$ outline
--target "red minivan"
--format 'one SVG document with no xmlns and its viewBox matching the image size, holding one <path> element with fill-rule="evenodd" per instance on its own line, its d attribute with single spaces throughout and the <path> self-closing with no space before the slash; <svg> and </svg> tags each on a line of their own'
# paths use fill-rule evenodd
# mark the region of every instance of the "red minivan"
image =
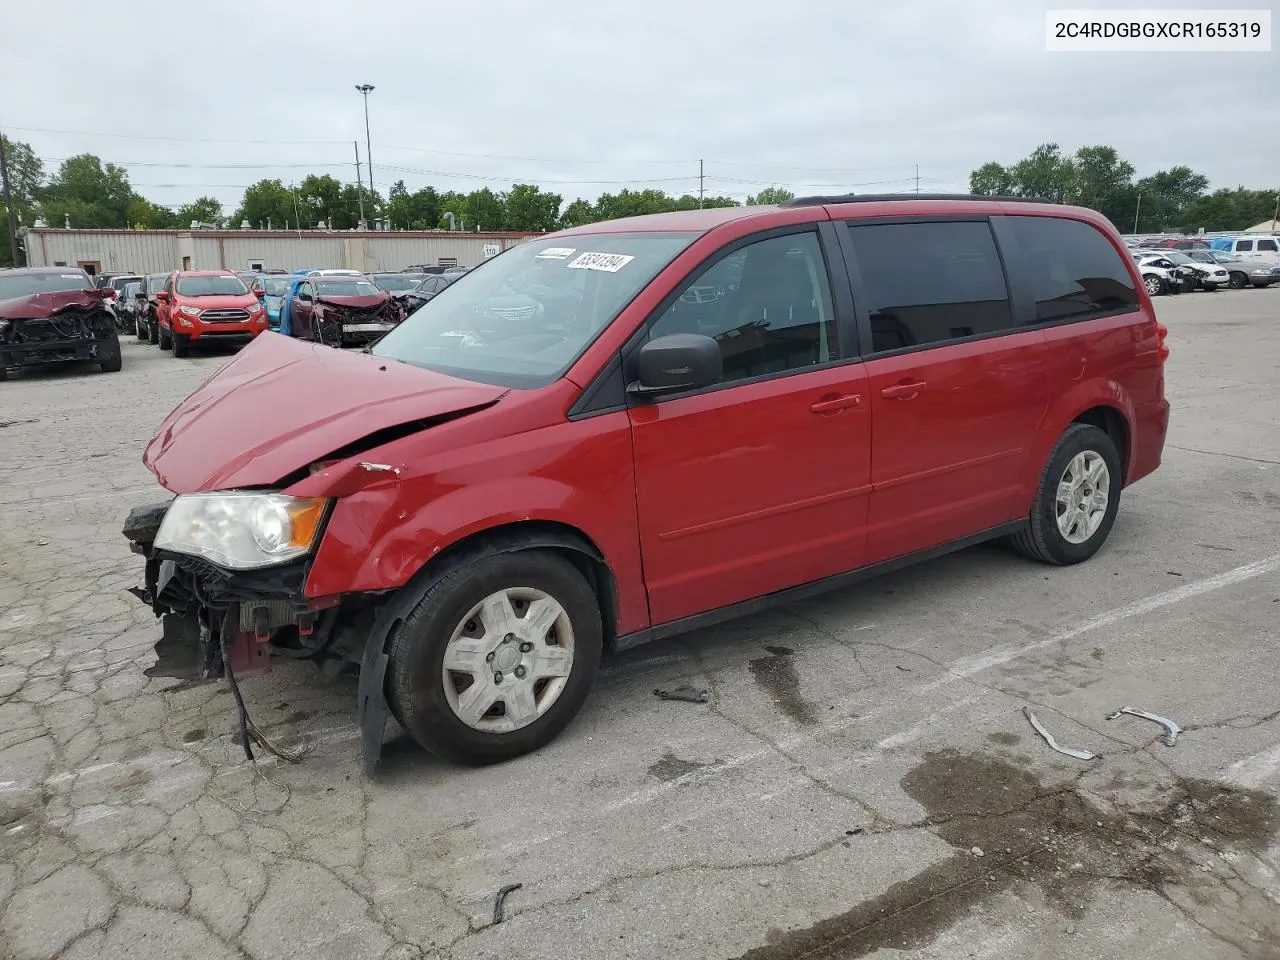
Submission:
<svg viewBox="0 0 1280 960">
<path fill-rule="evenodd" d="M 188 356 L 191 344 L 202 340 L 237 341 L 250 340 L 267 329 L 267 315 L 264 307 L 240 277 L 230 271 L 179 271 L 170 275 L 164 287 L 155 294 L 159 347 L 163 350 L 172 349 L 175 358 Z"/>
<path fill-rule="evenodd" d="M 1034 560 L 1069 565 L 1093 556 L 1110 533 L 1123 489 L 1159 466 L 1170 412 L 1164 397 L 1165 333 L 1120 238 L 1106 219 L 1087 209 L 993 197 L 840 196 L 799 199 L 782 206 L 698 210 L 592 224 L 518 244 L 462 277 L 364 352 L 344 352 L 268 333 L 234 358 L 166 418 L 143 458 L 173 499 L 132 511 L 124 534 L 146 559 L 145 586 L 135 591 L 164 622 L 154 674 L 237 681 L 268 669 L 271 656 L 357 661 L 366 770 L 376 768 L 388 712 L 424 747 L 460 763 L 510 759 L 551 741 L 582 707 L 604 651 L 682 632 L 1000 536 Z"/>
</svg>

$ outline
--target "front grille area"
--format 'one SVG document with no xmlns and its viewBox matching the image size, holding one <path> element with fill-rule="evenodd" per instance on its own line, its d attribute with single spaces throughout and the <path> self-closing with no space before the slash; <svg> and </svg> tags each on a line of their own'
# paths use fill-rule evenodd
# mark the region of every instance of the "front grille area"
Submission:
<svg viewBox="0 0 1280 960">
<path fill-rule="evenodd" d="M 227 309 L 209 309 L 202 312 L 200 318 L 203 322 L 212 323 L 240 323 L 247 322 L 249 318 L 249 311 L 239 308 L 229 308 Z"/>
</svg>

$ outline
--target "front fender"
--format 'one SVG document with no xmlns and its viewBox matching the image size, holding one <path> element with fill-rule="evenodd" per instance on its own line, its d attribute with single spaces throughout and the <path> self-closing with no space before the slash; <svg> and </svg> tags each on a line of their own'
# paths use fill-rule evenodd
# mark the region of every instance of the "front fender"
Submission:
<svg viewBox="0 0 1280 960">
<path fill-rule="evenodd" d="M 304 591 L 310 597 L 399 589 L 440 552 L 484 530 L 530 521 L 552 522 L 575 529 L 599 548 L 616 581 L 618 593 L 618 629 L 621 634 L 647 627 L 648 612 L 640 566 L 639 537 L 629 436 L 625 430 L 601 430 L 603 417 L 574 426 L 591 435 L 589 450 L 585 445 L 548 457 L 546 451 L 508 449 L 508 456 L 496 462 L 481 458 L 452 470 L 415 476 L 394 460 L 368 474 L 366 482 L 337 501 L 316 554 Z M 366 457 L 382 459 L 388 451 L 370 451 Z"/>
<path fill-rule="evenodd" d="M 1024 478 L 1023 489 L 1029 492 L 1021 513 L 1029 512 L 1045 465 L 1054 446 L 1068 426 L 1087 410 L 1099 407 L 1109 407 L 1123 417 L 1129 438 L 1134 436 L 1135 412 L 1131 398 L 1119 383 L 1109 378 L 1096 378 L 1075 383 L 1065 392 L 1052 400 L 1043 418 L 1027 463 L 1028 475 Z"/>
</svg>

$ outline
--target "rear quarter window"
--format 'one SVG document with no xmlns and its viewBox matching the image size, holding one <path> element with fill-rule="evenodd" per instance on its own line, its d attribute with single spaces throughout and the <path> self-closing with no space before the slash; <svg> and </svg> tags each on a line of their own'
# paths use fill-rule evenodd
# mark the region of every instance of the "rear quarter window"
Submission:
<svg viewBox="0 0 1280 960">
<path fill-rule="evenodd" d="M 1010 257 L 1017 283 L 1034 303 L 1030 323 L 1046 323 L 1078 320 L 1135 309 L 1139 301 L 1138 293 L 1124 260 L 1106 236 L 1090 224 L 1079 220 L 1052 217 L 1007 216 L 993 218 L 1002 247 Z"/>
<path fill-rule="evenodd" d="M 1257 250 L 1260 251 L 1277 252 L 1277 243 L 1275 240 L 1267 239 L 1261 239 L 1257 241 Z"/>
</svg>

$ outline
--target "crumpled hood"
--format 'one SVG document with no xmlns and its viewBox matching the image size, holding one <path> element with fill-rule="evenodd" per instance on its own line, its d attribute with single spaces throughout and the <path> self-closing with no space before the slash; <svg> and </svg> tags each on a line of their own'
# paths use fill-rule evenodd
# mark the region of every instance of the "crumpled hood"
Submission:
<svg viewBox="0 0 1280 960">
<path fill-rule="evenodd" d="M 89 309 L 101 307 L 103 302 L 98 296 L 87 291 L 76 290 L 54 291 L 0 300 L 0 319 L 36 319 L 45 318 L 70 308 Z"/>
<path fill-rule="evenodd" d="M 365 309 L 375 307 L 387 302 L 389 298 L 386 292 L 374 295 L 354 296 L 337 296 L 317 295 L 316 302 L 342 307 L 359 308 Z"/>
<path fill-rule="evenodd" d="M 258 336 L 168 415 L 146 449 L 143 461 L 167 490 L 180 493 L 272 485 L 332 453 L 381 430 L 492 404 L 507 392 L 506 388 L 469 382 L 367 354 L 356 354 L 267 332 Z"/>
</svg>

